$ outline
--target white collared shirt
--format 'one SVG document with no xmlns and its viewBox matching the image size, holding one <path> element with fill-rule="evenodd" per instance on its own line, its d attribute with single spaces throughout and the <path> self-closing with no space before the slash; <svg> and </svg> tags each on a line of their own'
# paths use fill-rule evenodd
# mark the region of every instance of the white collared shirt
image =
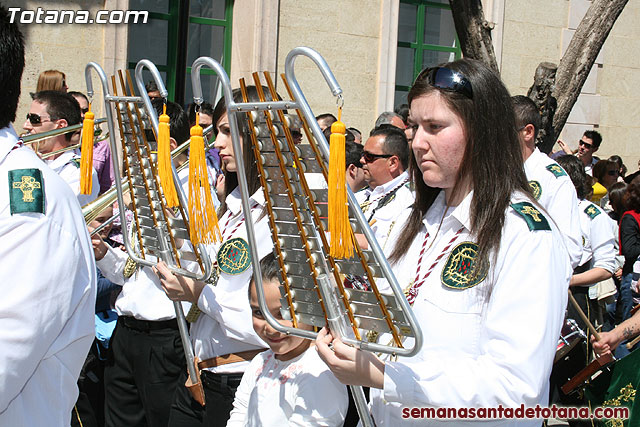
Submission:
<svg viewBox="0 0 640 427">
<path fill-rule="evenodd" d="M 578 201 L 574 185 L 566 173 L 558 177 L 546 167 L 559 165 L 536 148 L 524 164 L 527 179 L 538 184 L 540 189 L 538 201 L 555 222 L 564 238 L 564 243 L 568 251 L 572 267 L 575 268 L 579 265 L 582 254 L 582 236 L 577 208 Z"/>
<path fill-rule="evenodd" d="M 252 267 L 250 266 L 243 272 L 234 276 L 221 271 L 216 285 L 206 284 L 198 300 L 198 306 L 203 312 L 191 328 L 191 336 L 194 346 L 195 355 L 201 360 L 233 353 L 259 349 L 268 347 L 254 332 L 248 294 L 248 288 L 252 273 Z M 274 250 L 267 215 L 262 216 L 265 202 L 262 187 L 250 197 L 250 203 L 256 207 L 252 209 L 252 221 L 258 246 L 257 250 L 260 259 Z M 235 228 L 244 217 L 241 205 L 240 191 L 238 187 L 226 197 L 227 211 L 218 221 L 225 240 L 232 238 L 243 238 L 247 241 L 246 222 Z M 250 362 L 246 361 L 209 369 L 214 372 L 243 372 Z M 215 260 L 222 243 L 219 242 L 207 248 L 212 260 Z"/>
<path fill-rule="evenodd" d="M 612 223 L 613 221 L 601 208 L 589 201 L 584 199 L 579 201 L 578 208 L 580 221 L 583 238 L 583 252 L 580 266 L 588 262 L 591 268 L 600 267 L 612 273 L 617 269 L 615 245 L 616 237 Z M 586 211 L 590 209 L 598 213 L 590 215 Z"/>
<path fill-rule="evenodd" d="M 339 382 L 318 355 L 316 348 L 312 346 L 302 354 L 288 361 L 281 361 L 275 358 L 273 351 L 268 350 L 257 355 L 249 365 L 236 392 L 232 411 L 226 427 L 262 426 L 266 427 L 295 426 L 342 426 L 348 409 L 347 387 Z"/>
<path fill-rule="evenodd" d="M 4 285 L 0 304 L 0 426 L 69 426 L 72 408 L 78 396 L 77 379 L 94 336 L 94 319 L 96 288 L 96 274 L 93 251 L 85 222 L 76 199 L 66 183 L 28 148 L 23 147 L 12 150 L 18 140 L 12 126 L 0 129 L 0 176 L 3 180 L 0 191 L 0 282 Z M 45 213 L 11 213 L 9 187 L 7 183 L 8 172 L 17 169 L 37 169 L 41 171 L 45 197 Z"/>
<path fill-rule="evenodd" d="M 92 189 L 91 194 L 87 195 L 80 194 L 80 168 L 74 161 L 79 161 L 81 157 L 72 151 L 68 151 L 63 153 L 55 159 L 51 160 L 46 160 L 47 165 L 62 177 L 64 181 L 68 183 L 78 200 L 80 206 L 84 206 L 97 198 L 100 188 L 97 172 L 92 168 Z"/>
<path fill-rule="evenodd" d="M 395 226 L 396 220 L 405 210 L 412 206 L 415 200 L 415 194 L 409 187 L 409 177 L 406 170 L 401 175 L 386 183 L 378 186 L 369 192 L 367 201 L 361 202 L 361 207 L 365 217 L 369 222 L 372 230 L 380 246 L 384 248 L 391 229 Z M 395 190 L 394 194 L 389 196 L 389 199 L 385 200 L 385 197 Z"/>
<path fill-rule="evenodd" d="M 490 266 L 485 279 L 478 285 L 465 289 L 455 289 L 443 285 L 442 274 L 451 254 L 461 242 L 476 240 L 469 234 L 472 192 L 460 204 L 445 215 L 444 192 L 440 192 L 424 219 L 422 227 L 403 260 L 391 266 L 401 286 L 408 286 L 415 278 L 420 251 L 427 230 L 435 241 L 422 258 L 422 271 L 427 270 L 461 228 L 460 235 L 436 266 L 418 292 L 413 308 L 425 338 L 422 348 L 416 356 L 386 362 L 383 390 L 371 389 L 372 413 L 378 426 L 413 425 L 440 425 L 444 420 L 402 419 L 402 407 L 496 407 L 501 404 L 505 407 L 547 405 L 550 374 L 567 302 L 567 291 L 572 271 L 570 267 L 566 250 L 555 242 L 562 238 L 552 221 L 548 221 L 552 230 L 530 230 L 525 219 L 511 207 L 507 209 L 498 257 L 489 256 Z M 540 426 L 540 420 L 492 420 L 492 425 Z M 397 238 L 405 238 L 400 219 L 391 236 L 385 252 L 391 251 Z M 523 195 L 512 197 L 512 202 L 530 201 Z M 490 284 L 493 290 L 487 302 L 485 292 Z M 468 424 L 456 421 L 456 426 Z M 437 231 L 443 217 L 441 228 Z"/>
</svg>

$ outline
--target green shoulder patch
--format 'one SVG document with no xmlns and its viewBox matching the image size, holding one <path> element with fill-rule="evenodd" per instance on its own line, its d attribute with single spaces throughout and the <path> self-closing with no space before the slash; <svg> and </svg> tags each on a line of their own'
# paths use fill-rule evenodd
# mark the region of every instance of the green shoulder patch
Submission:
<svg viewBox="0 0 640 427">
<path fill-rule="evenodd" d="M 547 166 L 546 165 L 546 169 L 552 173 L 556 178 L 567 175 L 563 168 L 560 165 L 556 164 L 551 164 Z"/>
<path fill-rule="evenodd" d="M 602 212 L 593 204 L 589 204 L 589 205 L 584 211 L 592 220 Z"/>
<path fill-rule="evenodd" d="M 81 159 L 77 158 L 73 158 L 72 160 L 71 158 L 71 163 L 72 163 L 78 168 L 80 168 L 81 163 Z"/>
<path fill-rule="evenodd" d="M 441 280 L 442 284 L 448 287 L 458 289 L 467 289 L 475 286 L 480 283 L 486 278 L 488 271 L 488 266 L 480 267 L 480 271 L 474 271 L 475 267 L 475 262 L 477 255 L 478 247 L 475 243 L 466 241 L 459 244 L 452 250 L 443 268 L 441 275 Z"/>
<path fill-rule="evenodd" d="M 549 223 L 543 214 L 534 206 L 528 202 L 523 202 L 519 203 L 514 203 L 510 206 L 523 217 L 527 223 L 530 231 L 537 230 L 551 230 Z"/>
<path fill-rule="evenodd" d="M 35 167 L 28 169 L 17 169 L 9 171 L 8 175 L 10 199 L 10 210 L 11 214 L 32 212 L 45 214 L 45 201 L 44 184 L 41 171 Z"/>
<path fill-rule="evenodd" d="M 529 185 L 536 200 L 539 200 L 540 196 L 541 196 L 542 190 L 541 186 L 539 182 L 534 180 L 530 180 L 532 181 L 529 181 Z"/>
</svg>

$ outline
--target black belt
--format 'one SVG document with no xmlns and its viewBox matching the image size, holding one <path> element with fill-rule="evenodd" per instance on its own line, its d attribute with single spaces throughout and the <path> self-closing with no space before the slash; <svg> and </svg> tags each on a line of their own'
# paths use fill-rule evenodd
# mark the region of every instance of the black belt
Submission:
<svg viewBox="0 0 640 427">
<path fill-rule="evenodd" d="M 178 330 L 178 325 L 176 319 L 172 319 L 160 321 L 152 321 L 140 320 L 133 317 L 127 316 L 120 316 L 117 321 L 127 328 L 143 332 L 153 331 L 154 330 L 169 329 Z"/>
<path fill-rule="evenodd" d="M 227 386 L 236 389 L 239 385 L 242 379 L 243 373 L 215 373 L 205 370 L 201 370 L 201 378 L 204 388 L 211 390 L 218 391 L 223 387 Z"/>
</svg>

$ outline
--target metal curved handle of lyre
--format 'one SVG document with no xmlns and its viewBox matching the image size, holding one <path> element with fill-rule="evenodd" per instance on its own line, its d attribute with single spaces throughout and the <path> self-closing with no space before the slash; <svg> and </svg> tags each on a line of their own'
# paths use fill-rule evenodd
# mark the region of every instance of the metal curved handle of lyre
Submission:
<svg viewBox="0 0 640 427">
<path fill-rule="evenodd" d="M 91 69 L 95 70 L 99 76 L 102 84 L 106 112 L 108 120 L 113 166 L 116 174 L 115 185 L 120 211 L 120 216 L 123 227 L 127 223 L 125 211 L 123 180 L 119 172 L 120 161 L 115 141 L 114 123 L 115 123 L 109 102 L 125 102 L 129 101 L 138 102 L 142 99 L 147 113 L 157 136 L 158 133 L 158 120 L 149 98 L 142 82 L 142 68 L 148 68 L 157 84 L 162 96 L 166 98 L 167 93 L 157 68 L 149 60 L 141 60 L 136 67 L 136 82 L 142 96 L 113 96 L 109 94 L 106 75 L 100 66 L 93 62 L 88 64 L 85 70 L 85 76 L 89 98 L 93 97 L 93 86 L 91 78 Z M 189 376 L 193 384 L 199 383 L 194 360 L 194 355 L 186 321 L 181 302 L 173 302 L 180 336 L 183 346 Z M 156 227 L 160 249 L 159 254 L 173 272 L 178 272 L 173 269 L 164 228 Z M 127 232 L 122 232 L 123 241 L 128 254 L 137 263 L 147 266 L 152 266 L 156 264 L 140 257 L 134 251 Z M 208 278 L 211 273 L 210 261 L 202 247 L 200 256 L 202 275 L 190 276 L 200 280 Z M 184 207 L 186 199 L 180 186 L 176 185 L 180 202 Z M 180 183 L 175 168 L 172 164 L 174 181 Z M 184 214 L 186 219 L 186 213 L 183 209 Z"/>
</svg>

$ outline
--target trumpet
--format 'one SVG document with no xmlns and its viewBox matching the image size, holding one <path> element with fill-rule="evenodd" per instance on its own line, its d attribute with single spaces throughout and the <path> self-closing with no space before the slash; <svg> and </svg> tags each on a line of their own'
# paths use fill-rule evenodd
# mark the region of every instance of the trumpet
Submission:
<svg viewBox="0 0 640 427">
<path fill-rule="evenodd" d="M 83 123 L 78 124 L 41 133 L 33 134 L 29 134 L 22 137 L 22 140 L 25 145 L 30 145 L 46 139 L 65 134 L 75 132 L 82 129 Z M 109 136 L 109 131 L 103 134 L 101 129 L 97 126 L 107 121 L 107 118 L 100 118 L 95 120 L 94 125 L 96 128 L 94 143 L 107 139 Z M 41 155 L 43 160 L 58 154 L 75 149 L 80 148 L 81 143 L 77 143 L 52 152 Z"/>
</svg>

